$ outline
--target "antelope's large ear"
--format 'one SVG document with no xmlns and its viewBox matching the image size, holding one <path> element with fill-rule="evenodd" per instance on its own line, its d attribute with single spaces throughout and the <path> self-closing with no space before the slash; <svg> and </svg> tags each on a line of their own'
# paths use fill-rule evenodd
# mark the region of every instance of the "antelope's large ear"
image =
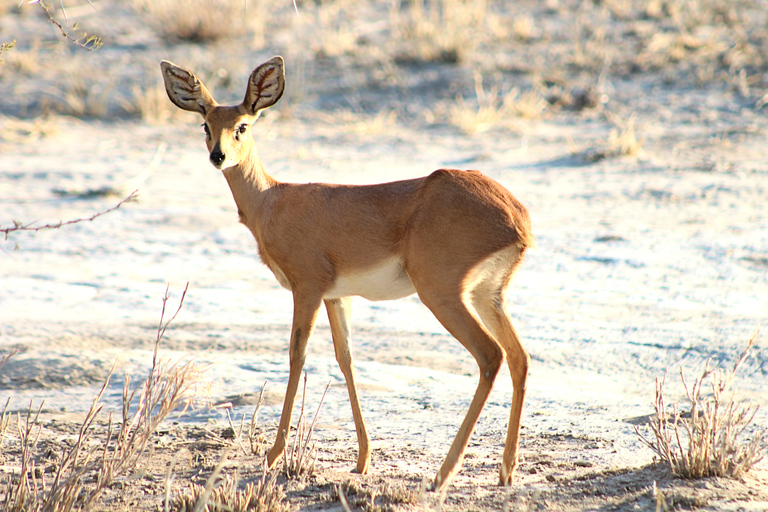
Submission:
<svg viewBox="0 0 768 512">
<path fill-rule="evenodd" d="M 216 105 L 215 101 L 202 83 L 194 74 L 167 61 L 161 61 L 161 68 L 168 96 L 173 103 L 181 109 L 190 111 L 197 112 L 204 116 Z"/>
<path fill-rule="evenodd" d="M 284 62 L 282 57 L 276 56 L 256 68 L 252 73 L 249 79 L 243 106 L 251 115 L 255 115 L 261 110 L 269 107 L 275 104 L 280 98 L 284 92 L 285 82 Z"/>
</svg>

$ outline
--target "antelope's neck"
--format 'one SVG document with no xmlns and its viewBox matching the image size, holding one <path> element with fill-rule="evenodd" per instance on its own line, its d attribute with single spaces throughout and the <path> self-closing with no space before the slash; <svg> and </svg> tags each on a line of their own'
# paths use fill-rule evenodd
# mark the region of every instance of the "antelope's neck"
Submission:
<svg viewBox="0 0 768 512">
<path fill-rule="evenodd" d="M 253 149 L 247 158 L 236 166 L 223 170 L 224 177 L 227 181 L 238 209 L 239 220 L 253 231 L 257 229 L 258 220 L 261 216 L 261 210 L 267 194 L 270 189 L 279 183 L 266 173 L 255 151 Z"/>
</svg>

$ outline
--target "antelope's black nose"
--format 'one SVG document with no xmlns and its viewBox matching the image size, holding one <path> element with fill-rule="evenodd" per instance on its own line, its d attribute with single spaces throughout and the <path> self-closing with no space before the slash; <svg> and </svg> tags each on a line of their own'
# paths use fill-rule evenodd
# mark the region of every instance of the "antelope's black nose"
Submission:
<svg viewBox="0 0 768 512">
<path fill-rule="evenodd" d="M 221 151 L 215 150 L 210 153 L 210 160 L 215 166 L 219 166 L 223 163 L 225 159 L 225 156 Z"/>
</svg>

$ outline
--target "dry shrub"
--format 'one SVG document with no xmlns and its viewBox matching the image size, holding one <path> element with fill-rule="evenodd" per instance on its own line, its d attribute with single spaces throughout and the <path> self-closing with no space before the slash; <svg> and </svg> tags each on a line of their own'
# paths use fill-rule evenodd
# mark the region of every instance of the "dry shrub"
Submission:
<svg viewBox="0 0 768 512">
<path fill-rule="evenodd" d="M 354 51 L 360 34 L 359 30 L 366 28 L 359 26 L 360 20 L 355 18 L 355 11 L 360 5 L 352 5 L 342 0 L 326 0 L 316 4 L 312 3 L 304 4 L 300 10 L 301 16 L 295 19 L 299 32 L 309 37 L 307 43 L 315 55 L 322 57 L 337 57 Z"/>
<path fill-rule="evenodd" d="M 316 443 L 311 442 L 312 435 L 317 422 L 320 410 L 325 397 L 330 386 L 330 380 L 319 402 L 318 407 L 311 424 L 307 425 L 305 415 L 305 403 L 306 393 L 307 375 L 305 372 L 301 411 L 296 428 L 296 432 L 292 443 L 284 455 L 284 472 L 287 477 L 295 479 L 306 479 L 314 474 L 315 464 L 317 457 L 317 450 Z"/>
<path fill-rule="evenodd" d="M 247 29 L 244 21 L 247 17 L 245 3 L 237 0 L 133 0 L 133 7 L 142 14 L 149 25 L 164 39 L 170 42 L 186 41 L 195 42 L 209 42 L 243 35 Z"/>
<path fill-rule="evenodd" d="M 104 79 L 93 83 L 88 81 L 81 76 L 73 74 L 71 80 L 65 84 L 64 95 L 64 113 L 78 117 L 87 117 L 102 118 L 107 116 L 109 105 L 115 89 L 115 83 L 113 78 Z"/>
<path fill-rule="evenodd" d="M 409 8 L 405 10 L 400 0 L 396 0 L 391 3 L 390 20 L 394 37 L 407 45 L 395 59 L 402 62 L 416 61 L 458 63 L 477 45 L 478 34 L 483 27 L 488 10 L 487 0 L 414 0 L 409 3 Z"/>
<path fill-rule="evenodd" d="M 112 370 L 95 398 L 80 427 L 77 440 L 72 448 L 64 448 L 59 464 L 52 481 L 46 482 L 45 473 L 35 466 L 35 450 L 42 427 L 39 418 L 43 403 L 33 415 L 31 403 L 24 422 L 18 415 L 17 427 L 21 452 L 21 469 L 19 474 L 0 485 L 0 494 L 4 495 L 5 501 L 0 508 L 1 512 L 65 512 L 73 510 L 87 510 L 116 479 L 133 471 L 148 455 L 149 441 L 159 425 L 169 414 L 187 401 L 199 379 L 200 369 L 193 362 L 181 365 L 161 361 L 158 357 L 158 345 L 169 323 L 177 315 L 179 311 L 164 325 L 162 315 L 149 376 L 131 391 L 127 376 L 122 395 L 122 418 L 117 433 L 110 414 L 105 440 L 92 440 L 93 424 L 104 405 L 101 401 L 112 374 Z M 163 316 L 168 298 L 167 291 L 163 301 Z M 180 310 L 184 296 L 179 305 Z"/>
<path fill-rule="evenodd" d="M 690 417 L 684 418 L 675 403 L 672 407 L 672 415 L 668 414 L 663 392 L 664 379 L 656 381 L 655 416 L 649 425 L 653 436 L 648 438 L 635 427 L 641 441 L 651 448 L 670 468 L 675 475 L 691 479 L 713 476 L 739 477 L 748 471 L 764 457 L 763 452 L 768 446 L 768 429 L 757 431 L 749 442 L 743 442 L 740 438 L 751 425 L 759 408 L 736 403 L 732 392 L 729 397 L 725 396 L 739 366 L 746 358 L 759 333 L 755 332 L 744 352 L 731 371 L 727 373 L 710 368 L 708 361 L 700 377 L 694 380 L 692 386 L 687 385 L 681 368 L 680 373 L 690 410 Z M 711 397 L 702 397 L 702 391 L 708 382 L 711 389 Z"/>
<path fill-rule="evenodd" d="M 57 72 L 55 92 L 51 90 L 51 95 L 44 99 L 44 112 L 49 111 L 79 117 L 93 117 L 98 118 L 105 117 L 108 113 L 110 108 L 119 97 L 116 93 L 116 78 L 111 74 L 101 72 L 93 65 L 89 55 L 77 53 L 68 56 Z"/>
</svg>

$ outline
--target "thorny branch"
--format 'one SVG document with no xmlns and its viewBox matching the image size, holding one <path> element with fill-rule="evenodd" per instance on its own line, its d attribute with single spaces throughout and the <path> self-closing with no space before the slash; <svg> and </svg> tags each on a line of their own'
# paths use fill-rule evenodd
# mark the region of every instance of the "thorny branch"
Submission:
<svg viewBox="0 0 768 512">
<path fill-rule="evenodd" d="M 6 228 L 0 228 L 0 233 L 4 234 L 7 241 L 9 233 L 17 231 L 37 231 L 45 229 L 58 229 L 64 226 L 88 221 L 92 221 L 103 215 L 116 210 L 126 203 L 135 201 L 138 195 L 138 188 L 122 200 L 113 207 L 103 211 L 99 212 L 88 218 L 82 218 L 66 221 L 61 221 L 57 223 L 40 226 L 33 226 L 37 221 L 24 224 L 18 221 L 14 221 L 14 226 Z"/>
</svg>

